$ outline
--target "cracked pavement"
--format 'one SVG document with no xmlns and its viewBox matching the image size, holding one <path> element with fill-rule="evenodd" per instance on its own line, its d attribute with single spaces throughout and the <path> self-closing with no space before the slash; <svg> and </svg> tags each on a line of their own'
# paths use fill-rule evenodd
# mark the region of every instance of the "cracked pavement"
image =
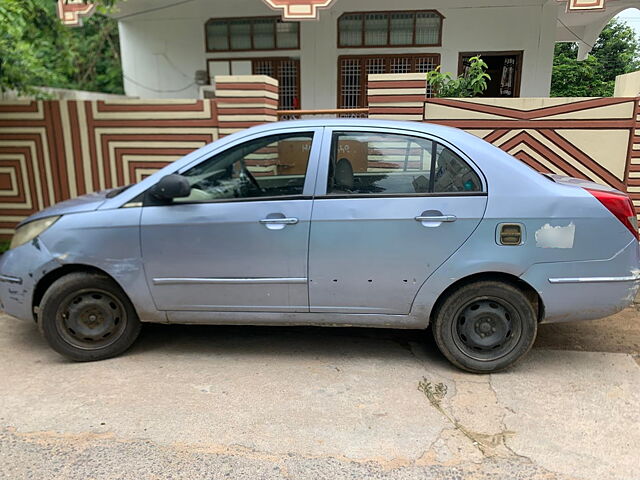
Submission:
<svg viewBox="0 0 640 480">
<path fill-rule="evenodd" d="M 79 364 L 66 361 L 48 348 L 33 324 L 0 315 L 0 479 L 196 479 L 200 478 L 391 479 L 640 479 L 640 313 L 630 309 L 608 319 L 590 322 L 541 326 L 536 346 L 525 360 L 506 372 L 490 375 L 466 374 L 447 364 L 425 332 L 392 330 L 147 325 L 138 343 L 125 356 L 101 362 Z"/>
</svg>

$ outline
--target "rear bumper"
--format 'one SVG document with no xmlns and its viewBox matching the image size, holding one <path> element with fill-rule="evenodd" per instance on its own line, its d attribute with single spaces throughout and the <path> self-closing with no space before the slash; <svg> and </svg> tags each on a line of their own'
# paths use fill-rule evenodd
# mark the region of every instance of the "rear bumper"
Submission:
<svg viewBox="0 0 640 480">
<path fill-rule="evenodd" d="M 545 310 L 545 317 L 542 323 L 549 323 L 602 318 L 618 312 L 632 304 L 640 287 L 640 244 L 634 240 L 610 259 L 595 261 L 565 262 L 542 263 L 534 265 L 520 277 L 537 290 L 542 300 Z"/>
</svg>

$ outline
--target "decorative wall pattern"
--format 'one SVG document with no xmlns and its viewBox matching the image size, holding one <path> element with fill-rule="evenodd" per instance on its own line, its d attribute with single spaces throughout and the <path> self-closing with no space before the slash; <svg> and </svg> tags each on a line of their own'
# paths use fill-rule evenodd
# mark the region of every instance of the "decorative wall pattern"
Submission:
<svg viewBox="0 0 640 480">
<path fill-rule="evenodd" d="M 462 128 L 496 145 L 539 171 L 549 172 L 587 179 L 626 191 L 629 148 L 636 124 L 636 100 L 632 98 L 588 98 L 582 99 L 550 98 L 508 99 L 431 99 L 426 102 L 424 121 Z"/>
<path fill-rule="evenodd" d="M 278 82 L 266 76 L 216 77 L 216 100 L 20 101 L 0 104 L 0 236 L 10 236 L 17 222 L 37 211 L 59 201 L 94 191 L 136 182 L 176 159 L 224 135 L 277 119 Z M 426 121 L 462 128 L 496 145 L 537 170 L 569 175 L 611 185 L 629 193 L 640 212 L 640 106 L 638 98 L 583 98 L 426 99 L 426 87 L 423 74 L 371 75 L 368 87 L 369 114 L 373 118 Z"/>
<path fill-rule="evenodd" d="M 294 20 L 301 19 L 317 19 L 319 14 L 319 9 L 328 8 L 334 0 L 263 0 L 267 5 L 276 10 L 281 11 L 284 19 Z"/>
<path fill-rule="evenodd" d="M 605 8 L 606 0 L 557 0 L 561 3 L 566 3 L 566 10 L 569 12 L 591 11 L 604 10 Z"/>
<path fill-rule="evenodd" d="M 62 200 L 91 192 L 135 182 L 180 157 L 218 138 L 218 124 L 215 100 L 110 101 L 21 101 L 0 104 L 0 235 L 10 235 L 16 223 L 32 213 Z"/>
<path fill-rule="evenodd" d="M 628 185 L 627 190 L 634 203 L 637 212 L 640 212 L 640 103 L 638 103 L 634 113 L 636 121 L 631 140 L 629 155 L 630 159 L 628 167 L 626 180 Z"/>
<path fill-rule="evenodd" d="M 63 25 L 73 27 L 81 27 L 83 24 L 83 19 L 92 15 L 96 10 L 96 5 L 91 2 L 87 2 L 83 0 L 57 0 L 57 13 L 60 20 Z"/>
</svg>

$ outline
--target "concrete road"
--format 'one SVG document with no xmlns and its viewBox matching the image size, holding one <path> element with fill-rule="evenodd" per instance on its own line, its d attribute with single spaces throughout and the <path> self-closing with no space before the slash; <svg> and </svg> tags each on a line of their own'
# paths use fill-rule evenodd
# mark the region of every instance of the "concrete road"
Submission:
<svg viewBox="0 0 640 480">
<path fill-rule="evenodd" d="M 123 357 L 97 363 L 77 364 L 64 360 L 48 348 L 34 325 L 0 315 L 0 478 L 7 479 L 282 479 L 469 479 L 640 479 L 640 313 L 629 310 L 607 320 L 541 327 L 537 346 L 524 361 L 505 373 L 481 376 L 462 373 L 445 362 L 426 333 L 347 329 L 147 326 L 135 347 Z"/>
</svg>

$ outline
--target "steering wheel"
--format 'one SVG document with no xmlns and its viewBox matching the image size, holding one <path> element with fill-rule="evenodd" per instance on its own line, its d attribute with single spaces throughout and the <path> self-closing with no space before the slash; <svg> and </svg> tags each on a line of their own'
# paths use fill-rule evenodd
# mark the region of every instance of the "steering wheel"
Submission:
<svg viewBox="0 0 640 480">
<path fill-rule="evenodd" d="M 246 166 L 246 165 L 243 161 L 242 166 L 242 173 L 248 178 L 250 182 L 259 192 L 264 193 L 264 190 L 259 184 L 255 178 Z"/>
</svg>

